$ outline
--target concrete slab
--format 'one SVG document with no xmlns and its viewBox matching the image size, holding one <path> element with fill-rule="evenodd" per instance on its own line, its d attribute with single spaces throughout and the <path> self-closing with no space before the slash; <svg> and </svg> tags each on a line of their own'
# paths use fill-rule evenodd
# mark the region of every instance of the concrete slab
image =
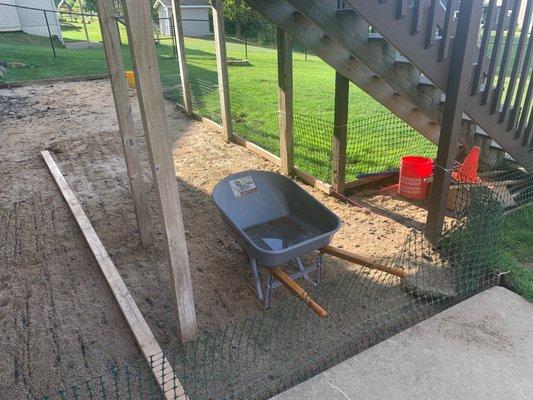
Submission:
<svg viewBox="0 0 533 400">
<path fill-rule="evenodd" d="M 502 287 L 494 287 L 450 308 L 439 314 L 408 329 L 322 373 L 276 396 L 275 400 L 321 399 L 326 400 L 386 399 L 433 400 L 467 399 L 533 400 L 533 305 L 514 293 Z"/>
</svg>

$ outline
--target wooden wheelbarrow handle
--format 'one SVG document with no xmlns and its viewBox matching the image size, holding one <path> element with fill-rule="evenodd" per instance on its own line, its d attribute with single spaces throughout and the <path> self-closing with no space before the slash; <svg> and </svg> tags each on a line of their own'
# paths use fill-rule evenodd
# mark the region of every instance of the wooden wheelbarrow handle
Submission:
<svg viewBox="0 0 533 400">
<path fill-rule="evenodd" d="M 297 284 L 281 267 L 270 267 L 266 269 L 282 284 L 291 292 L 301 299 L 305 303 L 321 318 L 327 316 L 327 312 L 319 305 L 304 291 L 302 287 Z"/>
<path fill-rule="evenodd" d="M 330 245 L 327 245 L 320 249 L 323 253 L 326 253 L 344 260 L 364 266 L 371 269 L 375 269 L 380 270 L 399 277 L 404 278 L 408 275 L 405 271 L 395 268 L 378 265 L 372 261 L 360 255 L 341 249 L 334 247 Z"/>
</svg>

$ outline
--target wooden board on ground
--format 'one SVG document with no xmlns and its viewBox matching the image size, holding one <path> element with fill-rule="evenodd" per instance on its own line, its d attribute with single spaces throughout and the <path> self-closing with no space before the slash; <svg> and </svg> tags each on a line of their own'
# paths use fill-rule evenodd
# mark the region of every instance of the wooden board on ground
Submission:
<svg viewBox="0 0 533 400">
<path fill-rule="evenodd" d="M 113 294 L 128 324 L 133 335 L 145 358 L 151 367 L 152 372 L 167 400 L 188 400 L 183 387 L 174 373 L 169 361 L 164 356 L 162 350 L 117 270 L 105 248 L 100 240 L 76 197 L 52 157 L 48 151 L 42 151 L 41 153 L 52 175 L 75 218 Z"/>
</svg>

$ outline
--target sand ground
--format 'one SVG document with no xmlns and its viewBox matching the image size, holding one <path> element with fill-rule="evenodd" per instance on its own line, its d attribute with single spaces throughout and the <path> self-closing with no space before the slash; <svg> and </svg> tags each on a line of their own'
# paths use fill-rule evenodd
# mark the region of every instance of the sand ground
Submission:
<svg viewBox="0 0 533 400">
<path fill-rule="evenodd" d="M 136 99 L 131 97 L 156 235 L 159 243 L 149 249 L 140 247 L 110 87 L 106 80 L 32 85 L 0 90 L 0 391 L 5 399 L 34 398 L 55 389 L 107 371 L 115 363 L 139 358 L 140 354 L 90 251 L 40 155 L 41 150 L 48 148 L 74 191 L 162 347 L 171 346 L 177 340 L 171 309 L 165 260 L 160 243 L 162 235 L 157 219 L 157 208 Z M 168 142 L 172 147 L 185 223 L 197 315 L 200 329 L 207 330 L 234 319 L 260 311 L 260 304 L 255 298 L 246 256 L 225 231 L 210 196 L 214 185 L 226 175 L 247 169 L 277 170 L 276 166 L 241 147 L 223 142 L 220 134 L 185 116 L 167 102 L 166 109 L 169 121 Z M 305 189 L 339 215 L 344 224 L 332 243 L 370 257 L 393 256 L 411 228 L 418 228 L 424 219 L 424 211 L 406 202 L 369 191 L 360 191 L 355 199 L 366 202 L 370 209 L 345 204 L 307 185 L 300 183 Z M 324 279 L 332 279 L 341 271 L 354 267 L 326 257 Z M 287 296 L 283 289 L 278 289 L 274 298 L 276 302 Z"/>
</svg>

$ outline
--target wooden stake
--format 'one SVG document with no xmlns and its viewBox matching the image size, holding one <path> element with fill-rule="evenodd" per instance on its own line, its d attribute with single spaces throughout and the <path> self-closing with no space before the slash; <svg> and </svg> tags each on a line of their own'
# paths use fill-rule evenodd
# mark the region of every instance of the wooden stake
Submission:
<svg viewBox="0 0 533 400">
<path fill-rule="evenodd" d="M 178 56 L 179 68 L 182 90 L 183 102 L 187 115 L 192 115 L 193 111 L 189 78 L 188 68 L 186 60 L 185 48 L 180 5 L 180 0 L 172 0 L 173 15 L 176 44 L 176 49 Z"/>
<path fill-rule="evenodd" d="M 229 142 L 233 140 L 232 115 L 231 116 L 230 93 L 226 50 L 225 39 L 225 35 L 223 9 L 222 0 L 212 0 L 212 7 L 215 45 L 217 64 L 218 81 L 220 101 L 220 105 L 223 131 L 225 138 Z"/>
<path fill-rule="evenodd" d="M 293 127 L 293 74 L 292 51 L 292 42 L 290 36 L 279 27 L 277 30 L 277 49 L 278 71 L 278 88 L 279 110 L 280 155 L 281 161 L 281 173 L 289 175 L 294 175 L 294 150 Z"/>
<path fill-rule="evenodd" d="M 426 234 L 429 239 L 436 239 L 441 235 L 445 216 L 452 169 L 456 154 L 465 102 L 469 94 L 468 87 L 472 70 L 472 61 L 479 31 L 479 20 L 481 19 L 482 3 L 477 1 L 462 2 L 458 20 L 456 34 L 454 39 L 447 87 L 437 154 L 426 226 Z"/>
<path fill-rule="evenodd" d="M 153 374 L 160 386 L 166 400 L 187 400 L 183 387 L 175 374 L 169 361 L 164 357 L 161 349 L 149 327 L 126 286 L 77 199 L 48 151 L 42 151 L 41 153 L 52 175 L 76 220 L 105 278 L 134 337 L 146 360 L 150 364 Z"/>
<path fill-rule="evenodd" d="M 161 220 L 166 238 L 165 249 L 167 253 L 172 298 L 175 308 L 175 316 L 181 340 L 185 341 L 194 337 L 197 332 L 196 318 L 186 241 L 177 183 L 171 152 L 167 142 L 168 129 L 152 28 L 152 23 L 148 3 L 144 0 L 121 0 L 125 15 L 131 56 L 135 71 L 140 108 L 159 204 Z"/>
<path fill-rule="evenodd" d="M 98 13 L 102 37 L 117 116 L 124 152 L 127 170 L 141 242 L 145 245 L 153 244 L 152 225 L 150 217 L 148 198 L 143 180 L 141 161 L 130 102 L 128 88 L 124 74 L 124 68 L 120 43 L 118 26 L 113 17 L 114 12 L 112 2 L 104 0 L 97 0 Z"/>
<path fill-rule="evenodd" d="M 345 187 L 346 161 L 347 133 L 348 112 L 349 92 L 349 80 L 337 71 L 335 77 L 335 101 L 334 128 L 332 146 L 332 186 L 337 193 L 344 193 Z"/>
</svg>

